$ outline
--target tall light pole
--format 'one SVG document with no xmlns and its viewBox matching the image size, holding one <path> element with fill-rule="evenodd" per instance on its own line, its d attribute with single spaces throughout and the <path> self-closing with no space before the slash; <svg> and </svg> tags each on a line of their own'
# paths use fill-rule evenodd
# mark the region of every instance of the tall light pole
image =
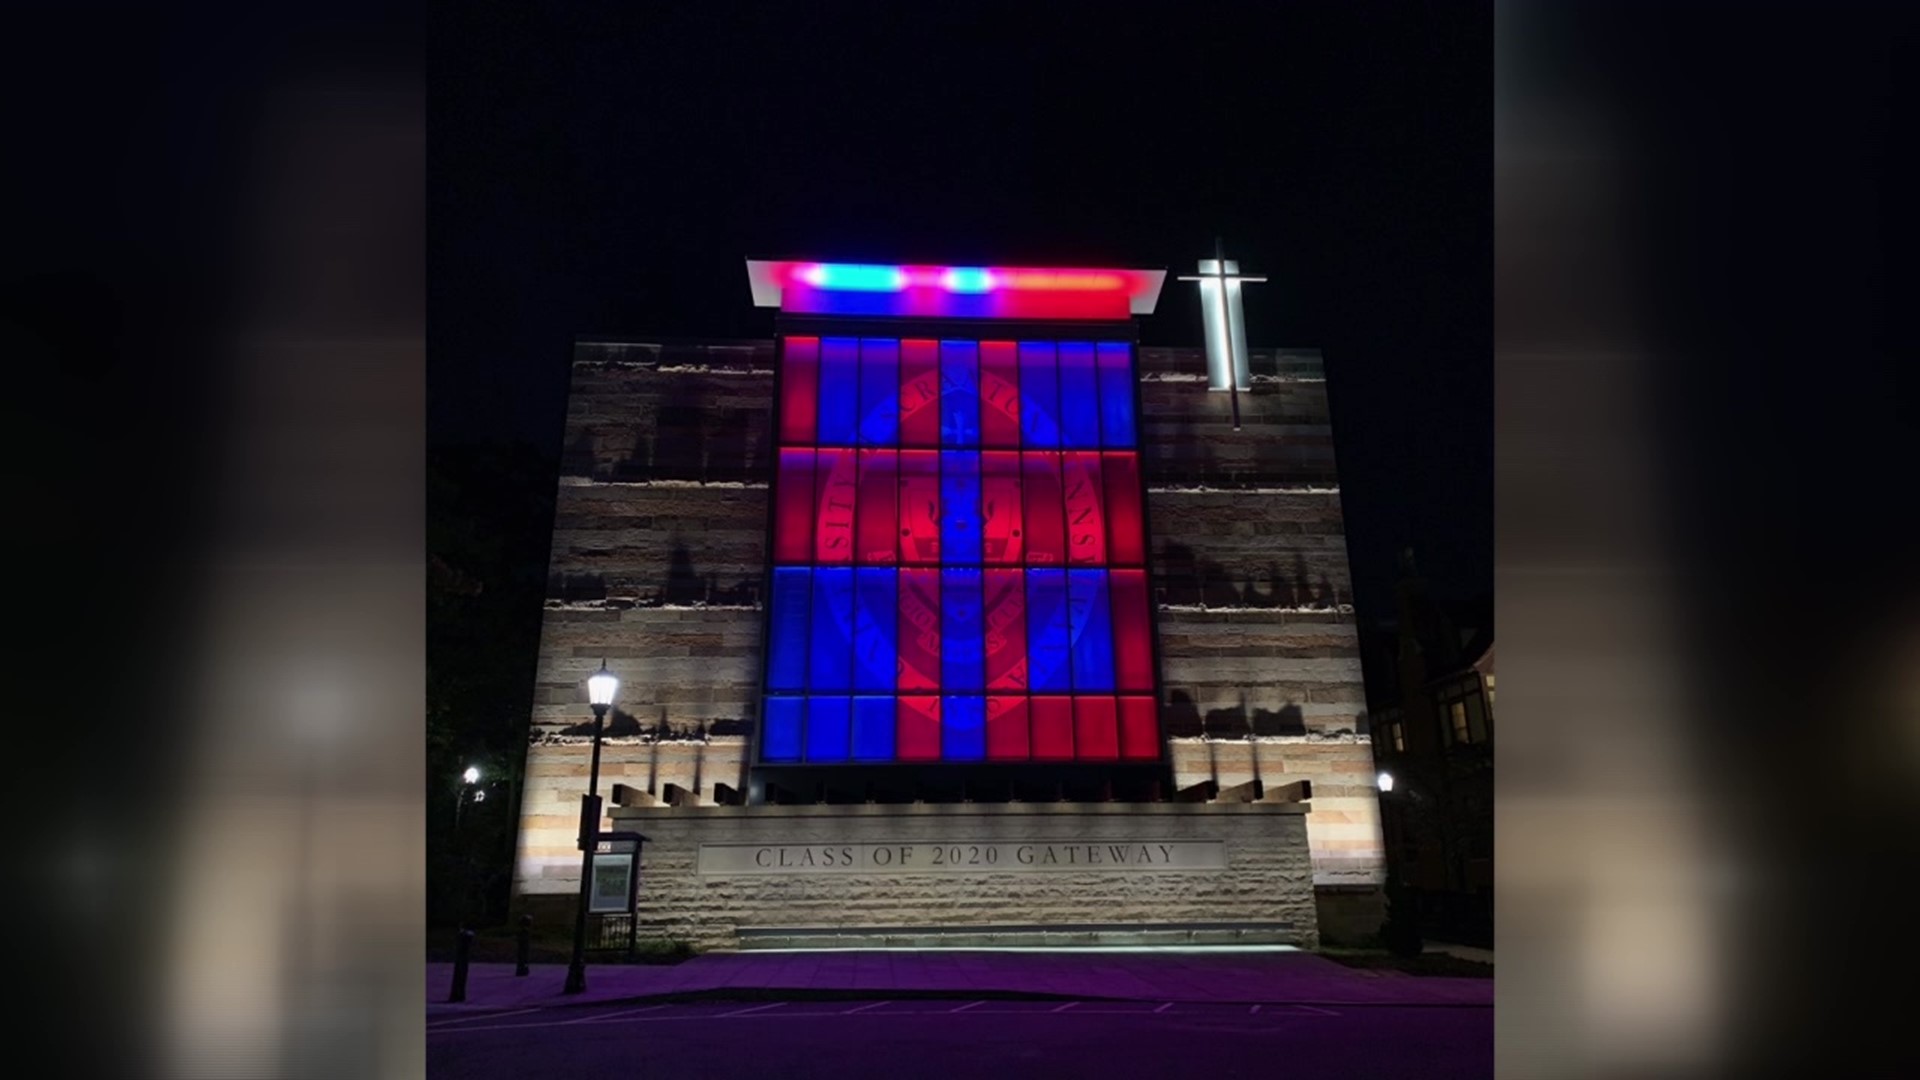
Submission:
<svg viewBox="0 0 1920 1080">
<path fill-rule="evenodd" d="M 1413 784 L 1399 782 L 1391 771 L 1382 770 L 1377 774 L 1376 782 L 1381 808 L 1383 844 L 1387 845 L 1385 894 L 1387 921 L 1384 930 L 1385 943 L 1390 951 L 1399 956 L 1418 955 L 1423 948 L 1419 922 L 1418 903 L 1407 882 L 1407 872 L 1413 868 L 1398 866 L 1394 850 L 1405 851 L 1404 840 L 1409 829 L 1408 806 L 1418 806 L 1419 795 Z"/>
<path fill-rule="evenodd" d="M 469 801 L 470 794 L 481 777 L 481 772 L 477 766 L 469 766 L 462 774 L 462 786 L 457 789 L 456 814 L 454 827 L 456 836 L 458 835 L 461 815 L 465 804 Z"/>
<path fill-rule="evenodd" d="M 461 775 L 461 783 L 456 790 L 456 810 L 453 832 L 454 856 L 457 862 L 459 890 L 458 915 L 461 928 L 467 930 L 471 915 L 470 904 L 472 889 L 472 861 L 470 849 L 461 832 L 461 820 L 465 805 L 477 794 L 475 786 L 481 778 L 481 772 L 477 766 L 468 766 Z"/>
<path fill-rule="evenodd" d="M 583 852 L 579 895 L 574 932 L 572 956 L 563 992 L 570 994 L 585 990 L 584 947 L 587 916 L 590 903 L 592 862 L 598 842 L 600 811 L 597 783 L 604 718 L 617 693 L 619 681 L 608 669 L 604 658 L 601 667 L 588 681 L 589 698 L 594 717 L 589 787 L 582 804 L 580 842 Z"/>
</svg>

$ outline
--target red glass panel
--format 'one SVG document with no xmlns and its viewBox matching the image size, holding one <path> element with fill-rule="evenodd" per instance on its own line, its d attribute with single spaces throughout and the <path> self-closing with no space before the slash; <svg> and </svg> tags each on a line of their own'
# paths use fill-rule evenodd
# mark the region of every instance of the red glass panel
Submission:
<svg viewBox="0 0 1920 1080">
<path fill-rule="evenodd" d="M 1033 565 L 1060 565 L 1065 562 L 1066 542 L 1062 513 L 1060 465 L 1060 453 L 1050 451 L 1031 451 L 1023 454 L 1023 499 L 1027 564 Z"/>
<path fill-rule="evenodd" d="M 1032 697 L 1030 701 L 1032 756 L 1036 759 L 1064 760 L 1073 758 L 1073 731 L 1072 698 L 1062 697 Z"/>
<path fill-rule="evenodd" d="M 855 452 L 852 448 L 823 449 L 817 451 L 815 474 L 815 558 L 821 564 L 844 564 L 853 562 L 857 481 Z"/>
<path fill-rule="evenodd" d="M 868 565 L 893 565 L 897 560 L 899 529 L 897 510 L 897 452 L 889 449 L 864 449 L 859 452 L 857 562 Z"/>
<path fill-rule="evenodd" d="M 1157 720 L 1157 703 L 1152 697 L 1120 697 L 1119 703 L 1120 755 L 1127 760 L 1156 759 L 1161 755 Z"/>
<path fill-rule="evenodd" d="M 941 529 L 939 459 L 935 451 L 900 451 L 899 507 L 900 559 L 906 565 L 934 566 L 939 564 Z"/>
<path fill-rule="evenodd" d="M 987 715 L 986 752 L 989 760 L 1025 760 L 1029 755 L 1029 724 L 1027 698 L 1018 696 L 988 696 L 986 708 Z"/>
<path fill-rule="evenodd" d="M 941 657 L 940 638 L 941 617 L 940 600 L 940 572 L 935 569 L 904 569 L 899 572 L 898 669 L 898 689 L 903 690 L 938 690 L 940 686 Z"/>
<path fill-rule="evenodd" d="M 1026 645 L 1025 574 L 1022 570 L 988 570 L 983 572 L 986 669 L 986 685 L 989 690 L 1026 690 L 1028 658 Z"/>
<path fill-rule="evenodd" d="M 779 452 L 774 540 L 774 559 L 776 563 L 805 564 L 812 561 L 813 519 L 813 488 L 814 452 L 809 449 L 782 448 Z"/>
<path fill-rule="evenodd" d="M 1105 515 L 1102 510 L 1103 486 L 1100 454 L 1096 451 L 1069 451 L 1061 455 L 1063 463 L 1066 524 L 1070 561 L 1077 565 L 1100 565 L 1107 561 L 1107 531 Z"/>
<path fill-rule="evenodd" d="M 938 760 L 940 756 L 940 698 L 929 697 L 902 697 L 898 699 L 896 742 L 898 758 L 903 761 Z"/>
<path fill-rule="evenodd" d="M 1107 515 L 1110 526 L 1109 558 L 1113 565 L 1145 566 L 1146 558 L 1138 456 L 1133 452 L 1111 452 L 1102 455 Z"/>
<path fill-rule="evenodd" d="M 788 444 L 812 444 L 816 437 L 819 338 L 815 337 L 786 337 L 781 374 L 781 405 L 780 440 Z"/>
<path fill-rule="evenodd" d="M 1078 696 L 1074 698 L 1076 758 L 1080 760 L 1114 760 L 1120 756 L 1115 698 L 1100 696 Z"/>
<path fill-rule="evenodd" d="M 1012 451 L 990 451 L 982 453 L 983 558 L 986 565 L 1018 566 L 1022 564 L 1025 546 L 1020 475 L 1021 467 L 1020 454 Z"/>
<path fill-rule="evenodd" d="M 1149 599 L 1145 570 L 1115 569 L 1109 572 L 1111 612 L 1114 642 L 1116 685 L 1119 690 L 1154 690 Z"/>
<path fill-rule="evenodd" d="M 982 341 L 980 345 L 981 430 L 983 447 L 1018 448 L 1021 444 L 1017 353 L 1015 343 L 1008 341 Z"/>
<path fill-rule="evenodd" d="M 937 341 L 906 338 L 901 344 L 900 442 L 902 446 L 931 448 L 939 446 L 939 374 Z"/>
</svg>

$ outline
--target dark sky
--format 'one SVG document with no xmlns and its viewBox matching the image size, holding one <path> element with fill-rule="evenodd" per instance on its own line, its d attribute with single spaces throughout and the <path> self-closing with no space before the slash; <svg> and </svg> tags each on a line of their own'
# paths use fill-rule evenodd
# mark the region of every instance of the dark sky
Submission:
<svg viewBox="0 0 1920 1080">
<path fill-rule="evenodd" d="M 764 4 L 751 15 L 719 3 L 538 5 L 443 4 L 429 40 L 429 434 L 436 443 L 523 439 L 558 453 L 573 336 L 768 337 L 772 314 L 751 306 L 741 259 L 760 254 L 857 261 L 1158 266 L 1185 273 L 1219 233 L 1246 269 L 1272 278 L 1247 292 L 1251 345 L 1321 348 L 1325 353 L 1359 605 L 1365 618 L 1390 613 L 1395 550 L 1410 541 L 1440 594 L 1460 604 L 1491 592 L 1492 36 L 1490 4 L 1087 5 Z M 1201 330 L 1192 288 L 1173 281 L 1140 331 L 1148 344 L 1196 344 Z"/>
</svg>

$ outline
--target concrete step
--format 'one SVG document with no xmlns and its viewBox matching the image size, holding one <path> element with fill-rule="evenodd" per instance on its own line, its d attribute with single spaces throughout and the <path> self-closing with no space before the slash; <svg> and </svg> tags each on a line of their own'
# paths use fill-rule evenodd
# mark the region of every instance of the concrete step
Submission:
<svg viewBox="0 0 1920 1080">
<path fill-rule="evenodd" d="M 1102 946 L 1263 945 L 1299 945 L 1301 936 L 1291 922 L 1231 923 L 924 926 L 799 928 L 789 927 L 743 927 L 736 929 L 740 950 L 840 948 L 969 948 L 1020 947 L 1063 948 Z"/>
</svg>

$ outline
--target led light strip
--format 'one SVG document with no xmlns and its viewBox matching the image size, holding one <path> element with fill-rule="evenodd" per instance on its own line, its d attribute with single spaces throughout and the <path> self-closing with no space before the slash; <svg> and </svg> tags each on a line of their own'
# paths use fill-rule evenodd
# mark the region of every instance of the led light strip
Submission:
<svg viewBox="0 0 1920 1080">
<path fill-rule="evenodd" d="M 1128 278 L 1112 272 L 1000 269 L 981 267 L 910 267 L 867 264 L 812 263 L 794 267 L 791 277 L 799 283 L 825 291 L 898 292 L 913 288 L 938 288 L 952 293 L 979 294 L 1004 290 L 1049 292 L 1126 291 L 1129 287 Z"/>
</svg>

